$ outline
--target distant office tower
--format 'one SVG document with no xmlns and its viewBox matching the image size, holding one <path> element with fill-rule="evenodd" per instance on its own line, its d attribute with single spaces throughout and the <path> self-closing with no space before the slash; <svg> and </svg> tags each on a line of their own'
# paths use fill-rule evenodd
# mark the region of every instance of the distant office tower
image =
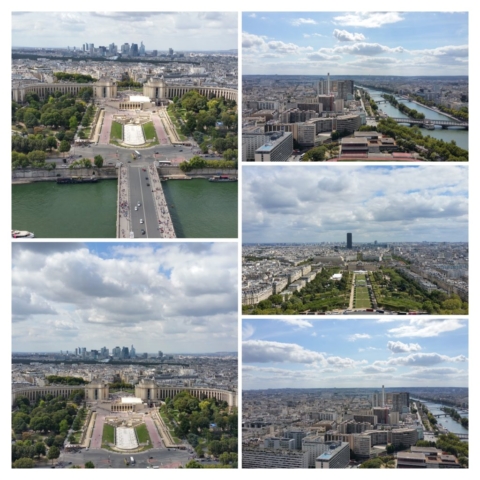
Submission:
<svg viewBox="0 0 480 480">
<path fill-rule="evenodd" d="M 347 249 L 352 249 L 352 233 L 347 233 Z"/>
<path fill-rule="evenodd" d="M 382 390 L 381 405 L 380 405 L 381 407 L 385 407 L 385 392 L 384 385 L 382 385 Z"/>
<path fill-rule="evenodd" d="M 397 393 L 393 393 L 392 396 L 392 411 L 401 413 L 408 412 L 409 410 L 409 392 L 401 392 Z"/>
<path fill-rule="evenodd" d="M 174 50 L 171 48 L 169 48 L 168 55 L 172 56 L 174 54 Z"/>
</svg>

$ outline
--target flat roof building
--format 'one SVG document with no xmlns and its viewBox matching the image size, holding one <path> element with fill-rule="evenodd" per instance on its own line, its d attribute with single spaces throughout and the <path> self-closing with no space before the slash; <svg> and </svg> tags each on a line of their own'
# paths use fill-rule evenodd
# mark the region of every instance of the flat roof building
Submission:
<svg viewBox="0 0 480 480">
<path fill-rule="evenodd" d="M 347 468 L 350 461 L 350 448 L 349 443 L 345 442 L 332 442 L 327 444 L 329 449 L 316 458 L 315 468 Z"/>
<path fill-rule="evenodd" d="M 269 141 L 260 147 L 255 152 L 255 162 L 272 162 L 276 161 L 283 162 L 287 161 L 291 155 L 293 150 L 293 135 L 289 132 L 281 132 L 270 133 L 269 137 Z"/>
</svg>

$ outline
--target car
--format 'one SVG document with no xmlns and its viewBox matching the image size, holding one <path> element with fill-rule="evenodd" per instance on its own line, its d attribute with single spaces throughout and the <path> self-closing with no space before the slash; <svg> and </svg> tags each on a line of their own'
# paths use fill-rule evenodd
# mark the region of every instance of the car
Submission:
<svg viewBox="0 0 480 480">
<path fill-rule="evenodd" d="M 142 219 L 140 219 L 140 224 L 143 224 L 144 222 L 144 220 Z"/>
<path fill-rule="evenodd" d="M 148 184 L 147 182 L 146 186 L 150 186 L 149 182 Z"/>
<path fill-rule="evenodd" d="M 184 150 L 182 149 L 178 150 L 181 152 Z"/>
<path fill-rule="evenodd" d="M 135 208 L 135 211 L 138 211 L 138 206 L 135 206 L 134 210 Z"/>
<path fill-rule="evenodd" d="M 148 177 L 145 177 L 146 180 L 148 180 Z"/>
<path fill-rule="evenodd" d="M 131 161 L 129 160 L 126 162 L 131 163 Z"/>
<path fill-rule="evenodd" d="M 153 152 L 156 154 L 158 154 L 158 152 Z"/>
<path fill-rule="evenodd" d="M 139 208 L 141 206 L 141 202 L 138 202 L 137 205 Z"/>
<path fill-rule="evenodd" d="M 147 170 L 145 168 L 141 168 L 143 169 L 141 170 L 145 172 Z"/>
<path fill-rule="evenodd" d="M 143 228 L 141 231 L 142 236 L 143 235 L 145 235 L 145 231 Z"/>
</svg>

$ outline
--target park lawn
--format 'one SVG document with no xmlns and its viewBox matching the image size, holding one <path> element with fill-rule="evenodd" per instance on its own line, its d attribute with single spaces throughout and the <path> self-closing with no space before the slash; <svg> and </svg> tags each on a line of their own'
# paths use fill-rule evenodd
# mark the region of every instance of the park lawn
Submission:
<svg viewBox="0 0 480 480">
<path fill-rule="evenodd" d="M 357 287 L 355 288 L 354 299 L 354 307 L 357 308 L 370 308 L 372 307 L 369 295 L 368 289 L 365 287 Z"/>
<path fill-rule="evenodd" d="M 157 137 L 154 125 L 153 126 L 153 122 L 149 122 L 142 125 L 146 141 L 147 140 L 152 140 L 152 139 Z"/>
<path fill-rule="evenodd" d="M 115 429 L 112 425 L 106 424 L 104 424 L 104 426 L 102 438 L 102 444 L 107 444 L 109 443 L 114 444 L 115 442 Z"/>
<path fill-rule="evenodd" d="M 135 427 L 135 430 L 137 435 L 138 441 L 140 444 L 147 443 L 151 444 L 150 435 L 149 437 L 148 430 L 145 424 L 141 424 L 141 425 Z"/>
<path fill-rule="evenodd" d="M 111 132 L 110 139 L 113 140 L 114 138 L 118 140 L 122 140 L 123 138 L 123 129 L 121 124 L 117 122 L 112 121 Z"/>
<path fill-rule="evenodd" d="M 357 274 L 356 273 L 355 278 L 356 281 L 361 280 L 365 281 L 366 279 L 366 278 L 365 274 Z"/>
</svg>

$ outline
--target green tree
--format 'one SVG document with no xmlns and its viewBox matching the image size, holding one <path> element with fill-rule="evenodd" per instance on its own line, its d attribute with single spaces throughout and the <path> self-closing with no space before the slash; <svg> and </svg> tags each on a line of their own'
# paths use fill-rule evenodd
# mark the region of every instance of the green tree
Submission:
<svg viewBox="0 0 480 480">
<path fill-rule="evenodd" d="M 325 158 L 326 148 L 323 146 L 319 146 L 321 147 L 317 147 L 313 148 L 306 153 L 303 158 L 306 161 L 321 161 L 325 160 Z"/>
<path fill-rule="evenodd" d="M 101 168 L 103 166 L 104 160 L 102 156 L 100 155 L 96 155 L 94 158 L 94 163 L 96 167 Z"/>
<path fill-rule="evenodd" d="M 78 127 L 78 121 L 76 117 L 77 116 L 71 116 L 69 120 L 69 128 L 75 132 Z"/>
<path fill-rule="evenodd" d="M 39 457 L 42 455 L 46 455 L 46 447 L 44 443 L 42 442 L 38 442 L 34 445 L 36 457 L 37 456 Z"/>
<path fill-rule="evenodd" d="M 70 144 L 67 140 L 63 140 L 60 142 L 59 151 L 59 152 L 64 153 L 69 152 L 70 150 Z"/>
<path fill-rule="evenodd" d="M 35 466 L 35 461 L 29 458 L 20 458 L 12 463 L 12 468 L 34 468 Z"/>
<path fill-rule="evenodd" d="M 60 455 L 60 451 L 58 447 L 54 445 L 53 445 L 49 448 L 47 458 L 50 460 L 52 460 L 52 466 L 53 464 L 53 460 L 57 459 Z"/>
<path fill-rule="evenodd" d="M 95 467 L 92 461 L 89 461 L 85 463 L 85 468 L 95 468 Z"/>
</svg>

